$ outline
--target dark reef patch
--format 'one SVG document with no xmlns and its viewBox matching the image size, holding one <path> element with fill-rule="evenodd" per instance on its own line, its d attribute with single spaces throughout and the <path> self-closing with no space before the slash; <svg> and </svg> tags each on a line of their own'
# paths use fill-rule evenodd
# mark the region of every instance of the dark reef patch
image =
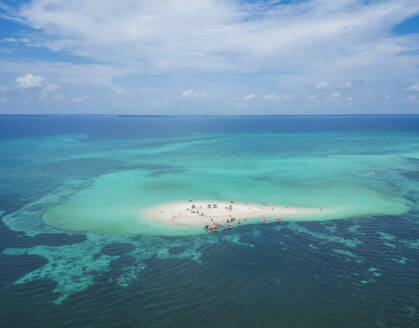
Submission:
<svg viewBox="0 0 419 328">
<path fill-rule="evenodd" d="M 176 246 L 169 249 L 169 254 L 171 255 L 175 255 L 183 253 L 186 249 L 186 247 L 182 246 Z"/>
<path fill-rule="evenodd" d="M 120 256 L 130 252 L 134 250 L 135 246 L 131 244 L 115 242 L 105 246 L 101 249 L 101 253 L 110 256 Z"/>
<path fill-rule="evenodd" d="M 82 234 L 76 234 L 56 233 L 52 234 L 44 233 L 39 234 L 33 237 L 28 236 L 22 232 L 18 232 L 11 230 L 6 226 L 2 220 L 0 220 L 0 234 L 3 238 L 0 238 L 0 251 L 6 248 L 28 248 L 33 247 L 38 245 L 55 246 L 71 245 L 83 242 L 86 240 L 86 236 Z"/>
<path fill-rule="evenodd" d="M 111 278 L 114 273 L 114 271 L 120 271 L 121 269 L 122 268 L 132 266 L 135 264 L 136 260 L 133 256 L 132 256 L 123 255 L 111 261 L 109 265 L 110 267 L 110 273 L 108 274 Z"/>
<path fill-rule="evenodd" d="M 18 256 L 10 255 L 6 255 L 0 254 L 0 289 L 7 285 L 9 285 L 18 280 L 30 272 L 35 270 L 48 263 L 48 260 L 41 256 L 33 255 L 22 255 Z"/>
</svg>

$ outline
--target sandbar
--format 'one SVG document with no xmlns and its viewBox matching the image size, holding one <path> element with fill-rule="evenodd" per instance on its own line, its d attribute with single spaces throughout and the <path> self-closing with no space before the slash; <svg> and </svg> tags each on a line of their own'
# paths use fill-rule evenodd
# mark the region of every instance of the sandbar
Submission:
<svg viewBox="0 0 419 328">
<path fill-rule="evenodd" d="M 162 223 L 179 226 L 200 227 L 217 223 L 225 223 L 232 218 L 239 220 L 244 223 L 255 223 L 264 218 L 274 220 L 280 217 L 281 221 L 296 220 L 300 220 L 309 217 L 314 220 L 316 216 L 320 218 L 326 213 L 331 210 L 315 208 L 302 208 L 282 206 L 275 206 L 267 204 L 258 204 L 230 202 L 222 201 L 193 200 L 191 201 L 175 202 L 163 204 L 149 208 L 144 211 L 145 216 L 152 220 Z"/>
</svg>

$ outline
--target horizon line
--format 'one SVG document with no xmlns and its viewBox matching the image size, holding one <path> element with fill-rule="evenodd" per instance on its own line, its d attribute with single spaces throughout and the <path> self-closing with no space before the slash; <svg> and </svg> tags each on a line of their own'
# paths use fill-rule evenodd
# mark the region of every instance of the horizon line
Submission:
<svg viewBox="0 0 419 328">
<path fill-rule="evenodd" d="M 47 117 L 50 116 L 99 116 L 126 117 L 130 117 L 161 118 L 193 116 L 202 117 L 212 117 L 216 116 L 227 117 L 243 117 L 247 116 L 254 117 L 261 117 L 284 116 L 292 116 L 294 117 L 303 116 L 307 117 L 308 116 L 314 117 L 319 116 L 419 116 L 419 113 L 375 113 L 351 114 L 340 113 L 320 114 L 110 114 L 100 113 L 90 114 L 52 113 L 44 114 L 40 113 L 34 114 L 16 113 L 4 114 L 0 113 L 0 117 L 21 116 Z"/>
</svg>

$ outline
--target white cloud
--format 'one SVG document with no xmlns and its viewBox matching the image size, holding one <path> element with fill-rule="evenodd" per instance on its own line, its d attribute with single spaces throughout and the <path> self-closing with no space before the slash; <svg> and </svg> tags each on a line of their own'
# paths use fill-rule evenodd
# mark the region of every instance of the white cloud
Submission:
<svg viewBox="0 0 419 328">
<path fill-rule="evenodd" d="M 419 103 L 419 101 L 417 97 L 415 96 L 409 96 L 405 98 L 405 102 L 412 103 Z"/>
<path fill-rule="evenodd" d="M 314 87 L 315 90 L 324 90 L 328 88 L 329 87 L 329 83 L 324 81 L 317 83 Z"/>
<path fill-rule="evenodd" d="M 27 44 L 32 42 L 27 38 L 18 38 L 20 39 L 14 38 L 3 38 L 5 39 L 0 40 L 4 42 L 15 43 L 23 43 Z"/>
<path fill-rule="evenodd" d="M 337 89 L 344 90 L 350 90 L 360 85 L 366 81 L 362 80 L 355 80 L 353 81 L 347 81 L 343 83 L 341 83 L 337 85 Z"/>
<path fill-rule="evenodd" d="M 316 95 L 311 95 L 307 97 L 310 102 L 317 103 L 319 102 L 318 96 Z"/>
<path fill-rule="evenodd" d="M 218 0 L 169 0 L 164 2 L 141 0 L 121 0 L 117 2 L 100 2 L 100 11 L 97 0 L 39 0 L 20 7 L 15 17 L 22 22 L 55 37 L 39 41 L 45 46 L 55 51 L 63 50 L 105 62 L 139 67 L 143 70 L 173 70 L 186 68 L 204 71 L 241 69 L 252 70 L 256 68 L 271 67 L 273 63 L 281 62 L 285 66 L 299 64 L 303 70 L 308 66 L 313 69 L 340 66 L 365 66 L 386 55 L 408 49 L 395 38 L 383 41 L 383 30 L 419 12 L 419 4 L 416 0 L 380 1 L 367 4 L 361 0 L 332 1 L 314 0 L 273 6 L 266 2 L 257 2 L 244 5 L 241 1 Z"/>
<path fill-rule="evenodd" d="M 8 87 L 0 86 L 0 93 L 4 93 L 8 91 L 10 89 L 6 88 Z"/>
<path fill-rule="evenodd" d="M 286 94 L 280 94 L 272 93 L 264 96 L 263 99 L 265 101 L 283 101 L 288 100 L 292 97 L 290 95 Z"/>
<path fill-rule="evenodd" d="M 353 85 L 353 82 L 349 81 L 346 82 L 339 86 L 341 89 L 346 90 L 352 89 Z"/>
<path fill-rule="evenodd" d="M 60 88 L 57 85 L 53 84 L 48 84 L 44 89 L 44 91 L 48 93 L 52 93 L 58 90 Z"/>
<path fill-rule="evenodd" d="M 77 88 L 73 94 L 91 94 L 92 103 L 100 100 L 105 86 L 115 99 L 129 99 L 136 105 L 145 99 L 136 90 L 147 83 L 148 74 L 153 75 L 154 94 L 160 103 L 166 103 L 169 108 L 178 97 L 202 99 L 218 108 L 220 104 L 214 95 L 223 93 L 235 101 L 236 106 L 241 106 L 239 100 L 251 90 L 260 95 L 268 96 L 269 90 L 279 90 L 285 94 L 292 94 L 296 105 L 309 112 L 320 101 L 336 101 L 333 105 L 337 111 L 344 105 L 348 90 L 360 105 L 365 93 L 376 95 L 376 99 L 381 99 L 393 90 L 417 91 L 413 85 L 407 87 L 414 77 L 419 76 L 419 62 L 416 54 L 419 49 L 419 34 L 395 35 L 392 29 L 395 25 L 419 13 L 419 2 L 415 0 L 384 0 L 372 1 L 356 0 L 258 1 L 246 2 L 235 0 L 169 0 L 165 1 L 133 0 L 108 1 L 88 0 L 31 0 L 13 6 L 17 9 L 6 14 L 35 30 L 19 37 L 4 39 L 12 52 L 22 48 L 38 51 L 35 47 L 45 47 L 59 56 L 61 52 L 82 57 L 78 64 L 51 62 L 30 61 L 22 64 L 16 60 L 5 65 L 1 62 L 2 71 L 16 71 L 21 79 L 29 72 L 36 76 L 44 77 L 40 90 L 51 81 L 60 85 L 62 90 L 68 90 L 65 85 Z M 205 92 L 189 89 L 182 92 L 178 89 L 179 81 L 210 91 L 210 97 Z M 164 82 L 154 83 L 155 76 L 167 78 Z M 369 80 L 362 88 L 357 88 L 358 81 Z M 262 103 L 261 110 L 272 107 L 269 103 Z M 306 95 L 307 91 L 320 97 L 311 98 Z M 404 97 L 398 96 L 393 100 L 402 103 Z M 329 96 L 334 92 L 341 92 L 341 97 Z M 129 76 L 124 82 L 124 89 L 117 83 Z"/>
<path fill-rule="evenodd" d="M 30 92 L 24 91 L 22 95 L 25 97 L 24 103 L 30 103 L 37 99 L 42 100 L 62 100 L 63 98 L 59 91 L 59 85 L 52 83 L 48 83 L 47 79 L 40 75 L 26 74 L 15 79 L 17 83 L 19 88 L 26 90 L 35 90 Z"/>
<path fill-rule="evenodd" d="M 257 96 L 254 94 L 249 94 L 245 96 L 241 99 L 244 101 L 248 101 L 253 99 Z"/>
<path fill-rule="evenodd" d="M 46 99 L 52 99 L 57 100 L 62 99 L 63 96 L 59 93 L 59 86 L 55 84 L 48 84 L 42 89 L 41 99 L 45 100 Z"/>
<path fill-rule="evenodd" d="M 341 97 L 340 93 L 336 93 L 338 92 L 331 94 L 329 98 L 328 97 L 328 101 L 333 102 L 339 102 L 340 100 L 340 95 Z"/>
<path fill-rule="evenodd" d="M 348 103 L 352 103 L 353 99 L 354 98 L 350 96 L 346 98 L 346 99 Z"/>
<path fill-rule="evenodd" d="M 184 90 L 181 95 L 182 97 L 189 98 L 202 98 L 206 96 L 207 95 L 206 92 L 202 92 L 198 91 L 193 88 L 185 90 Z"/>
<path fill-rule="evenodd" d="M 91 97 L 87 96 L 77 96 L 79 97 L 74 97 L 70 100 L 74 103 L 81 103 L 86 101 Z"/>
<path fill-rule="evenodd" d="M 7 72 L 10 74 L 14 74 L 26 76 L 28 70 L 31 70 L 33 75 L 42 76 L 43 80 L 49 79 L 47 80 L 55 81 L 60 84 L 65 83 L 75 86 L 83 84 L 94 86 L 104 86 L 109 88 L 116 92 L 121 88 L 114 84 L 113 80 L 129 74 L 133 74 L 133 70 L 125 68 L 118 68 L 102 64 L 76 64 L 65 62 L 30 61 L 12 61 L 0 60 L 0 66 L 3 72 Z"/>
<path fill-rule="evenodd" d="M 415 82 L 417 83 L 414 83 L 409 86 L 408 86 L 406 90 L 411 91 L 419 92 L 419 82 Z"/>
<path fill-rule="evenodd" d="M 19 86 L 20 87 L 24 89 L 38 88 L 43 86 L 44 81 L 43 77 L 42 77 L 38 75 L 26 74 L 26 75 L 16 78 L 16 81 Z"/>
</svg>

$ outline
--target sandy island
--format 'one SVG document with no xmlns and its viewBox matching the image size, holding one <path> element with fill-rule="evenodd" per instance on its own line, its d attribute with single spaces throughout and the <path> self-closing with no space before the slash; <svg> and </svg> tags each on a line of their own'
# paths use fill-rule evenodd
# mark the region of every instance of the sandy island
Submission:
<svg viewBox="0 0 419 328">
<path fill-rule="evenodd" d="M 216 201 L 186 201 L 180 202 L 168 203 L 146 209 L 144 214 L 151 219 L 158 222 L 184 226 L 197 227 L 202 227 L 206 225 L 212 225 L 215 223 L 219 223 L 223 224 L 232 218 L 239 220 L 243 223 L 259 222 L 259 220 L 264 218 L 271 219 L 270 221 L 275 221 L 278 216 L 284 221 L 316 215 L 319 216 L 330 211 L 317 208 L 297 208 L 273 206 L 265 204 L 236 203 Z"/>
</svg>

